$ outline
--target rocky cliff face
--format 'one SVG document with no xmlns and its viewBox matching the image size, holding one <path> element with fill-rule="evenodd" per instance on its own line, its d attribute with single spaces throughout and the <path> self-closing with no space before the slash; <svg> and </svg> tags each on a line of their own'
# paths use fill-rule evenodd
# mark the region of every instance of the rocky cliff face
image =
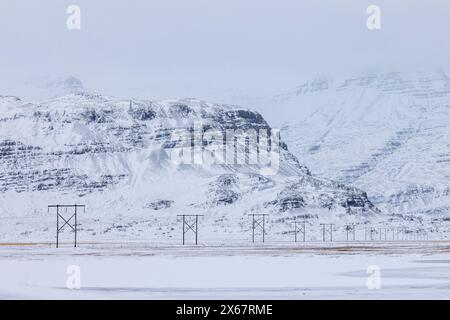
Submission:
<svg viewBox="0 0 450 320">
<path fill-rule="evenodd" d="M 225 235 L 238 236 L 250 227 L 246 213 L 269 213 L 274 221 L 283 221 L 273 224 L 274 232 L 281 234 L 296 215 L 328 220 L 363 221 L 379 212 L 368 199 L 366 193 L 352 187 L 316 177 L 292 155 L 284 142 L 280 142 L 280 164 L 277 174 L 267 176 L 250 164 L 228 165 L 182 165 L 173 163 L 169 155 L 175 146 L 172 136 L 174 131 L 183 128 L 190 132 L 197 121 L 201 121 L 205 128 L 214 128 L 224 132 L 228 129 L 241 130 L 272 130 L 261 115 L 253 111 L 231 106 L 213 104 L 193 99 L 159 102 L 139 100 L 122 100 L 95 94 L 76 93 L 36 103 L 29 103 L 14 97 L 0 96 L 0 210 L 7 223 L 1 228 L 0 235 L 25 239 L 51 240 L 54 235 L 48 229 L 53 226 L 54 214 L 47 212 L 46 205 L 58 203 L 82 203 L 87 205 L 89 214 L 79 218 L 86 238 L 93 239 L 124 237 L 128 239 L 147 238 L 168 239 L 177 235 L 175 214 L 188 213 L 204 214 L 209 234 L 221 237 Z"/>
</svg>

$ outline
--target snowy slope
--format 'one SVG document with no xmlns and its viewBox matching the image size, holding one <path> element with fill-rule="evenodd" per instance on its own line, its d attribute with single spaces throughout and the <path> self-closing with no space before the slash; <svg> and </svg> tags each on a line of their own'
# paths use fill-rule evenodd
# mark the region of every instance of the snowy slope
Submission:
<svg viewBox="0 0 450 320">
<path fill-rule="evenodd" d="M 278 95 L 266 103 L 268 119 L 279 126 L 283 126 L 283 137 L 300 162 L 308 166 L 314 174 L 330 178 L 366 190 L 371 200 L 386 213 L 420 216 L 427 220 L 434 218 L 448 219 L 450 204 L 449 178 L 450 174 L 450 79 L 442 71 L 427 73 L 416 72 L 406 73 L 364 73 L 354 77 L 345 79 L 317 79 L 307 82 L 288 92 Z M 272 117 L 276 109 L 277 117 Z"/>
<path fill-rule="evenodd" d="M 0 96 L 0 211 L 3 221 L 0 231 L 1 241 L 54 241 L 55 212 L 47 212 L 47 204 L 87 204 L 88 210 L 80 216 L 82 240 L 156 239 L 164 241 L 180 237 L 176 214 L 191 213 L 204 214 L 202 222 L 206 238 L 245 240 L 250 236 L 249 213 L 270 213 L 267 227 L 273 235 L 282 235 L 292 228 L 291 221 L 296 216 L 311 217 L 310 222 L 352 222 L 363 223 L 372 218 L 385 219 L 367 198 L 366 192 L 315 176 L 291 154 L 286 145 L 282 142 L 280 169 L 277 175 L 264 176 L 250 165 L 177 165 L 167 156 L 174 144 L 170 139 L 173 129 L 190 128 L 199 120 L 213 128 L 225 129 L 271 129 L 266 121 L 256 112 L 228 105 L 217 105 L 194 99 L 158 102 L 139 100 L 123 100 L 95 94 L 77 93 L 38 102 L 25 102 L 16 97 Z"/>
</svg>

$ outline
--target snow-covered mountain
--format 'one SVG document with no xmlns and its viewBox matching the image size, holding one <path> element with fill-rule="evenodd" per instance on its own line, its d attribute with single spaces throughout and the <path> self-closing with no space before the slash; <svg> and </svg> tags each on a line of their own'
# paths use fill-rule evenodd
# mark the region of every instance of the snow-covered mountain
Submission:
<svg viewBox="0 0 450 320">
<path fill-rule="evenodd" d="M 307 81 L 293 90 L 276 96 L 266 103 L 269 116 L 276 111 L 276 117 L 268 116 L 269 120 L 283 127 L 283 136 L 293 154 L 315 174 L 366 190 L 371 201 L 385 213 L 420 216 L 425 220 L 439 217 L 449 220 L 450 200 L 450 79 L 443 71 L 431 72 L 396 72 L 384 73 L 370 72 L 346 79 L 332 80 L 324 78 Z"/>
<path fill-rule="evenodd" d="M 176 214 L 204 214 L 202 232 L 218 239 L 249 239 L 251 224 L 248 213 L 270 213 L 267 223 L 268 233 L 282 235 L 292 229 L 291 220 L 297 216 L 309 217 L 315 222 L 363 223 L 370 219 L 386 219 L 367 198 L 366 193 L 358 189 L 312 175 L 308 169 L 292 155 L 285 143 L 281 143 L 279 172 L 274 175 L 264 175 L 252 165 L 186 165 L 174 163 L 169 155 L 175 145 L 170 134 L 181 128 L 191 129 L 196 121 L 201 121 L 209 128 L 221 130 L 272 129 L 259 113 L 233 106 L 213 104 L 194 99 L 171 101 L 124 100 L 95 94 L 75 93 L 39 102 L 26 102 L 11 96 L 0 96 L 0 212 L 2 219 L 0 234 L 2 241 L 53 241 L 54 235 L 55 213 L 46 211 L 49 204 L 86 204 L 89 210 L 79 216 L 81 239 L 88 240 L 155 239 L 162 241 L 181 237 Z"/>
<path fill-rule="evenodd" d="M 85 88 L 80 80 L 72 75 L 65 73 L 36 77 L 26 81 L 24 89 L 26 93 L 26 98 L 29 100 L 41 100 L 54 98 L 65 95 L 86 92 Z"/>
</svg>

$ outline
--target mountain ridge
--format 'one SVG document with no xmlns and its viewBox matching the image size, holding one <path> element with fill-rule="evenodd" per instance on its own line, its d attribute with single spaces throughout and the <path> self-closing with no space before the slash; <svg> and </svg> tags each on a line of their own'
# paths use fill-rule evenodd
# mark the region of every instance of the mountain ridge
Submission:
<svg viewBox="0 0 450 320">
<path fill-rule="evenodd" d="M 316 174 L 367 190 L 370 199 L 385 212 L 396 214 L 410 214 L 426 217 L 435 212 L 439 215 L 450 210 L 446 177 L 450 176 L 449 169 L 446 165 L 449 152 L 447 138 L 450 133 L 448 122 L 450 118 L 450 78 L 442 71 L 435 72 L 391 72 L 383 73 L 371 72 L 338 80 L 313 80 L 272 98 L 266 105 L 275 107 L 282 115 L 278 120 L 278 124 L 283 127 L 283 135 L 292 152 Z M 268 117 L 272 122 L 276 119 Z"/>
<path fill-rule="evenodd" d="M 2 169 L 0 176 L 1 211 L 17 223 L 22 218 L 34 224 L 21 223 L 2 230 L 4 237 L 14 235 L 16 239 L 47 239 L 53 235 L 47 231 L 53 219 L 46 210 L 47 205 L 55 202 L 86 203 L 96 217 L 84 218 L 81 231 L 90 239 L 123 237 L 129 239 L 154 237 L 168 239 L 175 236 L 176 213 L 203 212 L 210 219 L 208 236 L 223 236 L 240 237 L 248 227 L 246 214 L 263 212 L 271 214 L 273 233 L 282 236 L 295 217 L 308 217 L 315 221 L 320 220 L 364 223 L 372 216 L 382 219 L 382 215 L 368 199 L 366 193 L 355 188 L 314 176 L 289 151 L 285 143 L 280 143 L 280 169 L 278 174 L 271 176 L 262 175 L 250 165 L 200 166 L 173 165 L 167 152 L 173 145 L 171 135 L 176 128 L 191 129 L 194 122 L 200 120 L 208 127 L 224 129 L 272 129 L 258 112 L 234 106 L 213 104 L 196 99 L 161 101 L 119 99 L 90 93 L 74 93 L 34 103 L 8 98 L 0 98 L 2 113 L 1 123 L 0 162 Z"/>
</svg>

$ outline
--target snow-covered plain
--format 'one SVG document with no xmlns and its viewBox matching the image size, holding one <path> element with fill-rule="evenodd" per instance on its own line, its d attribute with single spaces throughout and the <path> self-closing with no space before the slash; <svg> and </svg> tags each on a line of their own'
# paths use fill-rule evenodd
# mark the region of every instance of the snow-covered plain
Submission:
<svg viewBox="0 0 450 320">
<path fill-rule="evenodd" d="M 48 245 L 21 246 L 5 245 L 0 247 L 0 298 L 5 299 L 201 299 L 402 299 L 448 299 L 450 295 L 450 243 L 440 241 L 406 242 L 338 243 L 277 244 L 237 246 L 198 246 L 152 246 L 141 243 L 93 244 L 83 244 L 75 249 L 67 245 L 57 249 Z M 68 267 L 74 265 L 80 268 L 80 289 L 68 289 L 67 283 L 72 274 L 67 273 Z M 366 271 L 371 266 L 379 266 L 381 285 L 379 289 L 369 289 L 367 282 L 371 274 Z"/>
</svg>

